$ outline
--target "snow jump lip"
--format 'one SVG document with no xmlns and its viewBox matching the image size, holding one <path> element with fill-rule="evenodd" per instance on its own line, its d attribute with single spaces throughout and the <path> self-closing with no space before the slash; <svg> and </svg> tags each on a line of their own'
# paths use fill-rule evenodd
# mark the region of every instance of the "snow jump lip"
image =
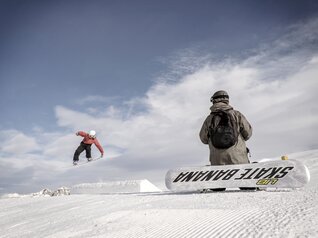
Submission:
<svg viewBox="0 0 318 238">
<path fill-rule="evenodd" d="M 143 180 L 137 180 L 115 181 L 110 182 L 90 183 L 86 183 L 74 185 L 71 189 L 71 193 L 78 194 L 103 194 L 134 193 L 157 192 L 161 192 L 162 190 L 157 187 L 147 180 L 145 179 Z"/>
<path fill-rule="evenodd" d="M 310 172 L 307 166 L 304 165 L 305 170 L 306 174 L 306 175 L 308 178 L 308 182 L 310 182 L 311 177 L 310 176 Z"/>
</svg>

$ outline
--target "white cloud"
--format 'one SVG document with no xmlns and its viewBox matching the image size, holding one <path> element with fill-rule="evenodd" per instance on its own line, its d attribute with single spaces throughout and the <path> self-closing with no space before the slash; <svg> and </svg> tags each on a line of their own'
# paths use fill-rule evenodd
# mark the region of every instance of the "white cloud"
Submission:
<svg viewBox="0 0 318 238">
<path fill-rule="evenodd" d="M 1 152 L 4 152 L 14 154 L 21 154 L 28 153 L 33 151 L 37 151 L 39 148 L 35 138 L 28 136 L 21 132 L 14 130 L 4 130 L 6 131 L 1 131 L 0 134 L 1 141 L 3 141 L 0 146 Z"/>
<path fill-rule="evenodd" d="M 99 95 L 89 95 L 82 98 L 78 99 L 77 98 L 77 103 L 80 105 L 88 104 L 93 103 L 110 103 L 118 99 L 118 97 L 107 97 Z"/>
</svg>

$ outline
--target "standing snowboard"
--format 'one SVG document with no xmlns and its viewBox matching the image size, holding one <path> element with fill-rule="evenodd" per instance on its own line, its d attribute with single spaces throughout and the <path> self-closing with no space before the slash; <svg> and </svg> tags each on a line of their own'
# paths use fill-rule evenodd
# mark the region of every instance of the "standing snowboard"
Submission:
<svg viewBox="0 0 318 238">
<path fill-rule="evenodd" d="M 310 179 L 310 174 L 308 168 L 300 162 L 295 160 L 286 160 L 288 161 L 276 160 L 278 161 L 273 161 L 258 163 L 215 166 L 189 167 L 169 170 L 166 175 L 165 180 L 166 185 L 169 190 L 178 191 L 194 191 L 207 189 L 222 188 L 257 187 L 260 188 L 296 188 L 303 187 Z"/>
</svg>

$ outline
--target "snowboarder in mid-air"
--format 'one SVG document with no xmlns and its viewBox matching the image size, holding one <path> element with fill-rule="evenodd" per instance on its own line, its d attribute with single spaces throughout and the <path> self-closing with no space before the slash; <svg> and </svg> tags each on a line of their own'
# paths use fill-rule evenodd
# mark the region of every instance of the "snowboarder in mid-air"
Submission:
<svg viewBox="0 0 318 238">
<path fill-rule="evenodd" d="M 97 147 L 101 154 L 101 158 L 103 157 L 104 151 L 97 138 L 96 137 L 96 133 L 94 130 L 90 130 L 88 133 L 81 131 L 79 131 L 75 134 L 78 136 L 84 137 L 78 148 L 76 150 L 73 157 L 73 165 L 77 165 L 79 160 L 79 156 L 85 149 L 87 161 L 91 161 L 92 160 L 91 151 L 91 146 L 93 143 Z"/>
</svg>

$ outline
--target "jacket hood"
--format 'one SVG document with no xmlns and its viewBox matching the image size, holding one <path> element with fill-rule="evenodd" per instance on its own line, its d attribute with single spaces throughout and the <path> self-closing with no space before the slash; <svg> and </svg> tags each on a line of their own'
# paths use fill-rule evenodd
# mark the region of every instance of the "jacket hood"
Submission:
<svg viewBox="0 0 318 238">
<path fill-rule="evenodd" d="M 210 108 L 211 112 L 216 112 L 222 110 L 222 111 L 233 110 L 233 107 L 226 103 L 222 102 L 217 102 L 219 103 L 214 103 Z"/>
</svg>

